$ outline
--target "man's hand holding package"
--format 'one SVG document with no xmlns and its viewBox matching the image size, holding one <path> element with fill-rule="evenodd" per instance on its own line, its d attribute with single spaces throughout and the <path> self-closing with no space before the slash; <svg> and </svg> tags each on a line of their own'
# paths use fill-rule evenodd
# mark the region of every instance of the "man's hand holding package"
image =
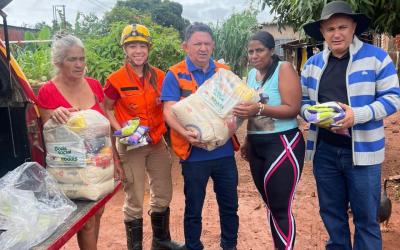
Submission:
<svg viewBox="0 0 400 250">
<path fill-rule="evenodd" d="M 236 130 L 241 123 L 232 115 L 232 111 L 239 103 L 243 103 L 238 109 L 242 117 L 252 116 L 257 113 L 259 109 L 257 103 L 260 98 L 256 91 L 250 88 L 237 76 L 231 71 L 221 69 L 198 88 L 196 92 L 171 106 L 172 113 L 174 113 L 178 122 L 187 130 L 193 127 L 197 128 L 195 134 L 190 133 L 179 129 L 179 133 L 183 135 L 192 145 L 203 148 L 210 151 L 225 144 Z M 201 133 L 201 136 L 197 136 L 197 133 Z"/>
<path fill-rule="evenodd" d="M 351 107 L 345 104 L 341 103 L 339 103 L 340 107 L 345 111 L 345 116 L 343 119 L 336 122 L 337 126 L 338 127 L 333 127 L 330 129 L 334 132 L 337 132 L 341 130 L 351 128 L 354 124 L 354 113 Z"/>
<path fill-rule="evenodd" d="M 182 134 L 189 143 L 194 146 L 203 148 L 205 147 L 205 143 L 202 143 L 200 140 L 199 132 L 196 129 L 192 128 L 188 127 L 190 128 L 186 128 Z"/>
<path fill-rule="evenodd" d="M 305 117 L 308 122 L 313 123 L 317 126 L 323 128 L 327 129 L 334 133 L 337 133 L 349 136 L 348 128 L 353 126 L 354 122 L 354 115 L 352 110 L 350 106 L 341 103 L 333 102 L 329 102 L 320 104 L 308 107 L 304 112 Z"/>
</svg>

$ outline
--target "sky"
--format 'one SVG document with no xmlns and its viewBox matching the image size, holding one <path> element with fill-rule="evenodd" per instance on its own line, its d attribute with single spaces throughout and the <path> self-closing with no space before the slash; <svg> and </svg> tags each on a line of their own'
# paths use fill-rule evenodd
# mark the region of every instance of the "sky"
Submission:
<svg viewBox="0 0 400 250">
<path fill-rule="evenodd" d="M 7 15 L 7 21 L 9 25 L 33 27 L 36 23 L 44 21 L 50 25 L 53 18 L 53 6 L 58 5 L 65 5 L 65 9 L 67 21 L 73 23 L 78 11 L 82 12 L 86 14 L 92 13 L 102 17 L 105 12 L 110 10 L 115 4 L 117 0 L 14 0 L 3 10 Z M 259 0 L 172 0 L 183 5 L 183 12 L 182 16 L 188 19 L 192 22 L 197 21 L 208 23 L 213 22 L 222 21 L 229 17 L 233 12 L 237 12 L 249 6 L 251 2 L 259 3 Z M 269 10 L 265 10 L 258 15 L 258 19 L 260 23 L 273 21 L 269 12 Z"/>
</svg>

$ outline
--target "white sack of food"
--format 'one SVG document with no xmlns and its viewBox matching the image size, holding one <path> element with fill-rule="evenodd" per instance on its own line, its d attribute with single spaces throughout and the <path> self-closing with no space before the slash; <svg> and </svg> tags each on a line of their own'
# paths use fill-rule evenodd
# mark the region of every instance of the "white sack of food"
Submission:
<svg viewBox="0 0 400 250">
<path fill-rule="evenodd" d="M 92 165 L 88 165 L 84 168 L 78 168 L 74 167 L 68 168 L 63 167 L 61 168 L 57 168 L 51 167 L 47 168 L 48 172 L 52 174 L 55 179 L 60 183 L 79 184 L 97 184 L 114 178 L 114 170 L 113 165 L 103 168 Z"/>
<path fill-rule="evenodd" d="M 113 178 L 103 182 L 102 182 L 95 184 L 71 184 L 59 183 L 59 186 L 63 191 L 68 198 L 73 199 L 78 199 L 91 200 L 95 201 L 100 199 L 114 190 L 114 180 Z"/>
<path fill-rule="evenodd" d="M 172 109 L 177 118 L 180 123 L 188 129 L 192 129 L 197 131 L 200 140 L 206 143 L 205 149 L 210 150 L 215 149 L 218 145 L 222 145 L 230 138 L 229 134 L 229 130 L 226 125 L 223 119 L 218 116 L 212 111 L 209 108 L 202 100 L 198 95 L 194 94 L 180 101 L 178 106 L 175 104 Z"/>
<path fill-rule="evenodd" d="M 232 71 L 224 69 L 220 69 L 210 78 L 201 85 L 195 93 L 195 94 L 200 96 L 206 105 L 207 104 L 220 118 L 226 118 L 231 115 L 232 109 L 238 104 L 242 102 L 248 102 L 255 103 L 259 101 L 260 97 L 256 90 L 250 88 L 236 75 Z"/>
<path fill-rule="evenodd" d="M 108 150 L 110 153 L 111 143 L 109 136 L 110 129 L 109 120 L 98 112 L 93 110 L 82 110 L 84 111 L 73 112 L 72 115 L 66 124 L 60 124 L 50 119 L 44 124 L 44 137 L 47 151 L 46 162 L 49 167 L 85 167 L 90 160 L 102 150 Z"/>
<path fill-rule="evenodd" d="M 83 111 L 73 112 L 71 116 L 66 124 L 59 124 L 50 119 L 44 126 L 44 134 L 47 151 L 46 159 L 48 171 L 54 176 L 67 196 L 72 199 L 83 199 L 96 200 L 111 192 L 114 187 L 114 170 L 112 149 L 110 135 L 110 125 L 108 119 L 98 112 L 93 110 L 85 110 Z"/>
<path fill-rule="evenodd" d="M 232 108 L 241 102 L 250 102 L 254 103 L 260 100 L 257 92 L 249 87 L 244 83 L 232 71 L 221 69 L 209 79 L 201 85 L 195 93 L 178 102 L 171 107 L 173 112 L 180 124 L 186 128 L 194 129 L 198 132 L 200 141 L 206 144 L 205 149 L 210 151 L 225 144 L 228 139 L 234 134 L 241 123 L 232 115 Z"/>
</svg>

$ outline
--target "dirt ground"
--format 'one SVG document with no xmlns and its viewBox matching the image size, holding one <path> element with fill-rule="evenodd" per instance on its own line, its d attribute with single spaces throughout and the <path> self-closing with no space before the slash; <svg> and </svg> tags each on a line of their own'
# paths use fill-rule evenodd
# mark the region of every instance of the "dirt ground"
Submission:
<svg viewBox="0 0 400 250">
<path fill-rule="evenodd" d="M 240 223 L 238 243 L 238 250 L 256 250 L 273 249 L 273 244 L 266 218 L 266 211 L 253 183 L 249 169 L 248 164 L 237 155 L 237 162 L 239 173 L 239 211 Z M 310 163 L 306 163 L 298 186 L 293 208 L 297 226 L 296 249 L 309 249 L 316 250 L 323 249 L 327 239 L 327 235 L 319 215 L 315 184 Z M 100 249 L 115 250 L 126 249 L 126 239 L 121 208 L 123 203 L 124 196 L 122 191 L 119 191 L 106 206 L 105 212 L 102 218 L 98 247 Z M 400 174 L 399 160 L 400 146 L 399 140 L 400 118 L 400 112 L 385 121 L 386 127 L 386 159 L 382 168 L 382 179 Z M 218 209 L 212 187 L 212 183 L 210 180 L 203 211 L 203 225 L 202 240 L 206 250 L 219 250 L 219 239 L 220 231 L 218 213 Z M 173 178 L 174 194 L 171 206 L 171 233 L 174 240 L 183 241 L 183 214 L 184 206 L 183 183 L 179 164 L 175 158 L 172 173 Z M 389 226 L 389 232 L 382 233 L 383 237 L 383 249 L 388 250 L 400 249 L 400 203 L 399 199 L 400 193 L 399 183 L 392 183 L 388 190 L 393 206 Z M 144 214 L 144 250 L 150 249 L 151 237 L 150 217 Z M 78 249 L 75 236 L 62 249 Z M 239 137 L 243 139 L 244 131 L 243 126 L 239 132 Z M 148 208 L 148 195 L 145 196 L 146 212 Z"/>
</svg>

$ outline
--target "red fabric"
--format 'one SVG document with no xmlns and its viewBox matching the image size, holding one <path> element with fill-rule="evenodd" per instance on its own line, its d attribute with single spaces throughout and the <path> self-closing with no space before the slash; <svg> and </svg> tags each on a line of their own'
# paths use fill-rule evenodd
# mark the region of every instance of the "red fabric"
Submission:
<svg viewBox="0 0 400 250">
<path fill-rule="evenodd" d="M 46 109 L 55 109 L 59 107 L 72 108 L 72 106 L 64 97 L 59 91 L 54 83 L 50 80 L 43 85 L 39 90 L 38 97 L 38 103 L 41 108 Z M 96 103 L 89 109 L 95 110 L 99 112 L 104 115 L 105 115 L 104 111 L 101 108 L 99 104 L 104 101 L 104 95 L 101 84 L 96 80 L 92 78 L 86 77 L 85 78 L 92 90 L 96 98 Z"/>
<path fill-rule="evenodd" d="M 107 80 L 104 88 L 104 92 L 105 96 L 106 96 L 110 99 L 115 101 L 119 99 L 120 97 L 118 90 Z"/>
</svg>

